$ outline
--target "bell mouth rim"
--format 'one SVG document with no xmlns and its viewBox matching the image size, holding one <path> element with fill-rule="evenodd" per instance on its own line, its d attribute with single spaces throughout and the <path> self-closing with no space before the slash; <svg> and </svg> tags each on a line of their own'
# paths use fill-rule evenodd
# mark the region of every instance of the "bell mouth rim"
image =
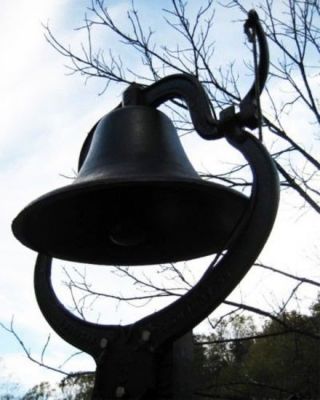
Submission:
<svg viewBox="0 0 320 400">
<path fill-rule="evenodd" d="M 248 207 L 250 198 L 242 193 L 215 182 L 211 182 L 195 178 L 185 178 L 171 179 L 158 177 L 151 180 L 142 178 L 132 179 L 99 179 L 90 182 L 88 181 L 75 182 L 49 192 L 32 201 L 16 216 L 12 223 L 12 230 L 15 237 L 23 244 L 29 248 L 40 253 L 45 253 L 53 257 L 58 259 L 76 262 L 80 262 L 97 265 L 126 265 L 139 266 L 184 261 L 214 254 L 218 252 L 213 249 L 209 249 L 205 251 L 197 251 L 191 257 L 174 259 L 164 259 L 154 262 L 138 263 L 112 262 L 108 263 L 102 262 L 92 262 L 87 260 L 81 261 L 71 257 L 63 256 L 56 254 L 50 250 L 46 252 L 39 248 L 36 242 L 29 234 L 24 225 L 28 224 L 28 219 L 33 217 L 44 207 L 49 206 L 56 202 L 74 199 L 80 194 L 85 191 L 89 194 L 103 189 L 107 191 L 117 188 L 143 187 L 158 188 L 164 189 L 169 191 L 174 188 L 178 190 L 182 188 L 186 194 L 194 191 L 211 194 L 212 191 L 212 199 L 216 194 L 218 189 L 222 189 L 227 197 L 229 192 L 232 195 L 234 203 L 244 212 Z M 64 196 L 61 201 L 62 194 Z"/>
<path fill-rule="evenodd" d="M 133 178 L 127 179 L 117 178 L 89 180 L 82 179 L 79 182 L 75 181 L 68 185 L 63 186 L 48 192 L 40 196 L 32 201 L 18 213 L 17 217 L 14 220 L 24 211 L 35 204 L 61 194 L 67 194 L 77 192 L 86 189 L 94 191 L 100 189 L 102 185 L 106 188 L 110 188 L 120 186 L 128 186 L 143 185 L 147 184 L 151 187 L 159 185 L 166 187 L 166 186 L 171 187 L 183 187 L 187 188 L 195 185 L 200 189 L 207 190 L 219 188 L 243 199 L 244 201 L 249 200 L 248 196 L 236 190 L 216 182 L 207 181 L 199 178 L 173 178 L 171 179 L 159 177 L 151 180 L 148 178 Z"/>
</svg>

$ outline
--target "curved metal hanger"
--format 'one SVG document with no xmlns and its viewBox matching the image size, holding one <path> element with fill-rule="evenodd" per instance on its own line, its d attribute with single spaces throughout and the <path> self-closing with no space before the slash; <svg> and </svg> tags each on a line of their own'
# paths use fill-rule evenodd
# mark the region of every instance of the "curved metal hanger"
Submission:
<svg viewBox="0 0 320 400">
<path fill-rule="evenodd" d="M 182 297 L 163 309 L 140 320 L 133 324 L 124 326 L 100 325 L 84 321 L 76 317 L 65 308 L 54 293 L 51 282 L 51 258 L 45 255 L 39 255 L 36 264 L 34 281 L 37 301 L 44 316 L 53 329 L 66 341 L 93 356 L 97 365 L 95 387 L 96 399 L 100 398 L 99 393 L 111 393 L 114 389 L 115 383 L 125 381 L 131 392 L 144 394 L 155 387 L 156 366 L 157 354 L 161 354 L 161 350 L 186 333 L 208 316 L 234 289 L 251 267 L 264 245 L 272 228 L 278 207 L 279 189 L 277 173 L 270 156 L 260 141 L 247 132 L 234 132 L 226 137 L 230 143 L 244 155 L 250 166 L 254 177 L 252 193 L 249 206 L 239 223 L 231 238 L 232 243 L 228 251 L 215 266 L 210 266 L 198 283 Z M 137 398 L 150 398 L 147 394 Z"/>
<path fill-rule="evenodd" d="M 122 335 L 122 328 L 117 325 L 101 325 L 82 320 L 66 309 L 55 294 L 51 281 L 52 258 L 44 254 L 38 254 L 35 266 L 34 277 L 34 285 L 36 298 L 41 311 L 47 321 L 59 336 L 69 343 L 98 359 L 103 351 L 107 342 L 113 340 Z"/>
<path fill-rule="evenodd" d="M 156 347 L 168 340 L 179 337 L 187 332 L 207 317 L 235 288 L 248 271 L 260 253 L 271 231 L 277 212 L 279 197 L 279 186 L 278 175 L 272 159 L 267 151 L 260 141 L 247 132 L 237 133 L 226 136 L 231 145 L 241 152 L 248 162 L 254 178 L 250 203 L 245 213 L 241 218 L 237 227 L 230 239 L 231 243 L 227 252 L 216 265 L 210 266 L 198 283 L 182 297 L 164 309 L 143 319 L 135 324 L 134 329 L 149 329 L 152 334 L 152 344 Z"/>
<path fill-rule="evenodd" d="M 151 341 L 155 347 L 170 339 L 184 334 L 192 327 L 198 324 L 209 314 L 228 296 L 252 265 L 267 239 L 273 224 L 277 210 L 279 194 L 278 176 L 272 160 L 264 146 L 253 136 L 246 132 L 236 134 L 229 134 L 227 138 L 231 145 L 240 151 L 247 160 L 251 168 L 254 178 L 250 204 L 231 239 L 232 244 L 228 252 L 214 268 L 210 268 L 196 286 L 178 300 L 166 308 L 131 325 L 124 327 L 108 325 L 102 325 L 86 322 L 76 317 L 63 306 L 55 294 L 50 280 L 51 268 L 51 257 L 44 255 L 38 255 L 35 272 L 35 289 L 37 300 L 42 312 L 54 330 L 67 341 L 87 352 L 96 358 L 101 352 L 100 342 L 104 339 L 111 340 L 128 329 L 135 333 L 137 337 L 141 336 L 141 332 L 147 329 L 152 333 Z"/>
<path fill-rule="evenodd" d="M 63 339 L 93 356 L 97 364 L 96 383 L 105 385 L 104 371 L 108 370 L 112 377 L 119 377 L 124 365 L 131 365 L 132 376 L 127 372 L 127 379 L 138 392 L 153 385 L 154 358 L 158 349 L 187 332 L 209 315 L 233 290 L 251 267 L 266 242 L 274 222 L 278 205 L 279 193 L 278 176 L 271 157 L 259 140 L 242 128 L 246 126 L 253 126 L 255 110 L 254 99 L 254 83 L 240 105 L 240 114 L 228 113 L 222 114 L 222 119 L 218 121 L 212 117 L 209 100 L 202 86 L 195 78 L 188 75 L 172 75 L 146 88 L 135 85 L 130 86 L 124 97 L 125 104 L 138 102 L 155 107 L 172 98 L 183 98 L 189 107 L 192 120 L 199 135 L 206 139 L 215 139 L 224 136 L 234 148 L 241 152 L 248 162 L 253 174 L 253 186 L 249 206 L 240 220 L 230 239 L 231 244 L 227 252 L 216 265 L 210 266 L 202 278 L 190 291 L 170 305 L 161 310 L 130 325 L 123 326 L 101 325 L 84 321 L 76 317 L 66 309 L 56 296 L 51 283 L 51 257 L 39 254 L 36 264 L 34 281 L 37 300 L 43 314 L 51 326 Z M 248 19 L 249 29 L 252 23 L 256 29 L 260 47 L 260 64 L 268 60 L 267 44 L 260 23 L 253 13 Z M 79 162 L 80 167 L 88 151 L 95 126 L 87 138 L 82 149 Z M 262 66 L 259 69 L 261 90 L 266 80 L 267 68 Z M 140 375 L 135 375 L 137 369 Z"/>
</svg>

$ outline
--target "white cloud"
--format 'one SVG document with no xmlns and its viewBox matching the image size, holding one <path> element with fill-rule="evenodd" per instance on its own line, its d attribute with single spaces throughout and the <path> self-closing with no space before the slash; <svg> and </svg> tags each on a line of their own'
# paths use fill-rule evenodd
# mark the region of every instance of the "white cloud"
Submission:
<svg viewBox="0 0 320 400">
<path fill-rule="evenodd" d="M 0 380 L 15 382 L 22 386 L 21 391 L 22 393 L 43 381 L 47 381 L 54 385 L 62 379 L 64 375 L 49 369 L 40 366 L 30 361 L 23 353 L 17 353 L 11 354 L 2 357 L 2 363 L 6 368 L 0 372 Z M 94 370 L 94 363 L 88 359 L 88 355 L 83 357 L 79 356 L 74 358 L 74 360 L 70 362 L 70 370 L 82 371 Z M 58 367 L 65 354 L 58 351 L 54 354 L 51 354 L 50 361 L 52 366 L 57 365 Z"/>
</svg>

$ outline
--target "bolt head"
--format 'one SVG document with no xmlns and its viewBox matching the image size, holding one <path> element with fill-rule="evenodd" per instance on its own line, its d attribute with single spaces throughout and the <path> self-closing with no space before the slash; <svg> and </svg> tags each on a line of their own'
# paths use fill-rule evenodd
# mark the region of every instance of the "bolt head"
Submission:
<svg viewBox="0 0 320 400">
<path fill-rule="evenodd" d="M 115 394 L 117 398 L 122 398 L 125 394 L 125 388 L 122 386 L 118 386 L 116 389 L 116 390 Z"/>
<path fill-rule="evenodd" d="M 149 340 L 151 336 L 151 332 L 147 330 L 143 330 L 141 336 L 142 340 L 145 342 L 149 341 Z"/>
<path fill-rule="evenodd" d="M 106 348 L 108 343 L 108 339 L 106 338 L 102 338 L 100 342 L 100 347 L 102 348 Z"/>
</svg>

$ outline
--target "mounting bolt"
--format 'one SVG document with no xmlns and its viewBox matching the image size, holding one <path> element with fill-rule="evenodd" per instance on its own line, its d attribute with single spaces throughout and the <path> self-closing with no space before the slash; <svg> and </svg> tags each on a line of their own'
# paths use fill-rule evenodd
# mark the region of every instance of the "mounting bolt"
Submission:
<svg viewBox="0 0 320 400">
<path fill-rule="evenodd" d="M 125 394 L 125 388 L 122 386 L 118 386 L 116 389 L 115 394 L 117 398 L 122 398 Z"/>
<path fill-rule="evenodd" d="M 141 335 L 141 339 L 145 342 L 149 341 L 149 340 L 151 336 L 151 332 L 148 330 L 143 330 Z"/>
<path fill-rule="evenodd" d="M 100 341 L 100 347 L 104 349 L 105 348 L 106 348 L 108 343 L 108 339 L 106 338 L 102 338 Z"/>
</svg>

